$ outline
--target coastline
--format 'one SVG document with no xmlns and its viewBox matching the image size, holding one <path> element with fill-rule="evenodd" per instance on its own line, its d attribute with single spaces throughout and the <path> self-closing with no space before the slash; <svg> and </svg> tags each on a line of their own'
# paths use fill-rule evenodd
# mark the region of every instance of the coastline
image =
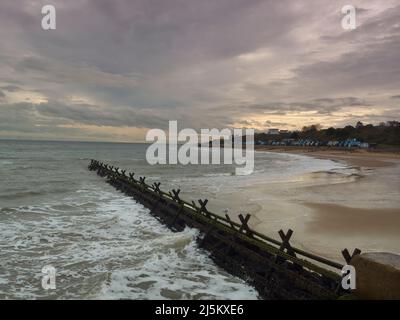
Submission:
<svg viewBox="0 0 400 320">
<path fill-rule="evenodd" d="M 400 154 L 385 152 L 369 152 L 365 150 L 354 151 L 294 148 L 260 146 L 255 151 L 266 152 L 298 154 L 320 159 L 326 159 L 345 164 L 348 169 L 355 170 L 357 174 L 349 174 L 318 172 L 304 176 L 304 181 L 289 183 L 266 183 L 252 186 L 246 191 L 247 195 L 241 195 L 241 199 L 246 202 L 240 206 L 248 209 L 253 216 L 251 226 L 262 233 L 271 235 L 276 237 L 276 233 L 280 228 L 287 229 L 292 228 L 295 232 L 293 243 L 298 246 L 317 254 L 323 254 L 329 258 L 342 261 L 340 251 L 345 248 L 353 248 L 357 247 L 364 251 L 385 251 L 400 253 L 400 198 Z M 232 198 L 232 204 L 236 200 Z"/>
<path fill-rule="evenodd" d="M 347 150 L 341 149 L 334 149 L 326 147 L 303 147 L 281 146 L 259 146 L 255 146 L 255 151 L 265 151 L 283 153 L 287 153 L 300 154 L 322 159 L 328 159 L 336 161 L 343 161 L 350 165 L 367 168 L 375 168 L 392 166 L 400 163 L 400 152 L 395 152 L 379 151 L 379 152 L 360 149 L 351 149 Z"/>
</svg>

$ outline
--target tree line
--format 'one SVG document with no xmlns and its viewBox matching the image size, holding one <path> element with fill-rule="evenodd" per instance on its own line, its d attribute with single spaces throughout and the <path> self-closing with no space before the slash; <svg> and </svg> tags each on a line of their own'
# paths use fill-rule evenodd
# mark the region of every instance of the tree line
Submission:
<svg viewBox="0 0 400 320">
<path fill-rule="evenodd" d="M 297 140 L 302 139 L 308 139 L 317 140 L 322 142 L 335 141 L 341 141 L 349 139 L 356 139 L 360 141 L 381 146 L 400 146 L 400 121 L 391 121 L 383 122 L 378 125 L 368 124 L 364 125 L 360 120 L 355 126 L 350 125 L 340 128 L 329 127 L 325 129 L 319 124 L 312 125 L 303 127 L 302 130 L 290 132 L 281 133 L 278 135 L 273 135 L 266 133 L 256 133 L 255 138 L 256 141 L 266 141 L 273 140 L 277 141 L 285 139 L 293 139 Z"/>
</svg>

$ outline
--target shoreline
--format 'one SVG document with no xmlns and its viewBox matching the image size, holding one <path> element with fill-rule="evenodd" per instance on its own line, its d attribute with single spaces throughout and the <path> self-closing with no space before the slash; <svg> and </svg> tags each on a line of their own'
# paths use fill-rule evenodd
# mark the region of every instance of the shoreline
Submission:
<svg viewBox="0 0 400 320">
<path fill-rule="evenodd" d="M 400 234 L 396 231 L 400 229 L 400 159 L 400 154 L 388 152 L 372 152 L 365 150 L 335 150 L 331 149 L 275 146 L 256 146 L 255 151 L 265 152 L 297 154 L 343 163 L 350 169 L 357 170 L 361 178 L 337 183 L 329 182 L 308 186 L 291 184 L 287 185 L 283 184 L 276 188 L 283 190 L 285 194 L 278 192 L 266 182 L 263 186 L 253 187 L 252 191 L 259 195 L 257 201 L 261 208 L 254 213 L 254 228 L 265 234 L 270 234 L 274 225 L 294 229 L 296 236 L 294 242 L 297 246 L 318 254 L 324 254 L 333 259 L 342 259 L 339 249 L 357 247 L 364 251 L 386 251 L 400 254 Z M 261 201 L 262 194 L 268 194 L 269 202 Z"/>
<path fill-rule="evenodd" d="M 326 147 L 308 147 L 274 146 L 255 146 L 255 151 L 261 151 L 283 153 L 299 154 L 321 159 L 327 159 L 335 161 L 343 161 L 352 166 L 370 168 L 377 168 L 393 166 L 400 163 L 400 153 L 396 152 L 376 151 L 372 151 L 360 149 L 352 149 L 348 150 L 340 149 L 334 149 Z"/>
</svg>

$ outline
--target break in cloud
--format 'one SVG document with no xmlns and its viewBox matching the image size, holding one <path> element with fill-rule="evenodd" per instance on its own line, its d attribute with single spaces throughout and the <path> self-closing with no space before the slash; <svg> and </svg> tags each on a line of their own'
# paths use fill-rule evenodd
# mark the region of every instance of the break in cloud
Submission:
<svg viewBox="0 0 400 320">
<path fill-rule="evenodd" d="M 271 127 L 294 129 L 313 123 L 320 123 L 325 126 L 335 126 L 362 121 L 375 123 L 399 117 L 400 77 L 400 5 L 398 0 L 345 1 L 319 0 L 296 1 L 286 0 L 204 0 L 200 1 L 176 0 L 79 0 L 73 1 L 3 0 L 0 5 L 0 137 L 24 138 L 136 141 L 143 140 L 147 128 L 167 128 L 167 120 L 177 120 L 181 127 L 203 128 L 214 127 L 252 127 L 261 130 Z M 341 29 L 341 7 L 347 4 L 356 5 L 358 28 L 352 32 Z M 57 30 L 47 31 L 41 29 L 41 6 L 52 3 L 57 9 Z"/>
</svg>

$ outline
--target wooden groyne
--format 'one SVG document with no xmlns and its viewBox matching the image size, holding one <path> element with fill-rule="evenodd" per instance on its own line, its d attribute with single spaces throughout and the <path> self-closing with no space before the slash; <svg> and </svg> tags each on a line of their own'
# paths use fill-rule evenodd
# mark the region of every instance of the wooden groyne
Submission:
<svg viewBox="0 0 400 320">
<path fill-rule="evenodd" d="M 144 177 L 135 178 L 134 174 L 92 159 L 88 167 L 92 171 L 96 171 L 99 176 L 105 177 L 107 182 L 125 194 L 131 196 L 137 201 L 150 209 L 150 213 L 175 232 L 181 231 L 187 226 L 201 230 L 197 241 L 199 246 L 209 251 L 211 257 L 215 263 L 230 273 L 243 279 L 256 288 L 262 298 L 269 299 L 336 299 L 347 293 L 341 286 L 342 275 L 340 271 L 344 265 L 294 247 L 289 243 L 294 231 L 290 229 L 286 232 L 279 230 L 279 240 L 260 234 L 248 226 L 250 215 L 239 215 L 240 223 L 232 221 L 228 215 L 222 216 L 210 212 L 207 208 L 208 199 L 188 202 L 179 197 L 180 190 L 162 191 L 159 183 L 147 184 Z M 359 254 L 360 250 L 356 249 L 351 256 L 346 248 L 342 252 L 347 264 L 353 256 Z"/>
</svg>

